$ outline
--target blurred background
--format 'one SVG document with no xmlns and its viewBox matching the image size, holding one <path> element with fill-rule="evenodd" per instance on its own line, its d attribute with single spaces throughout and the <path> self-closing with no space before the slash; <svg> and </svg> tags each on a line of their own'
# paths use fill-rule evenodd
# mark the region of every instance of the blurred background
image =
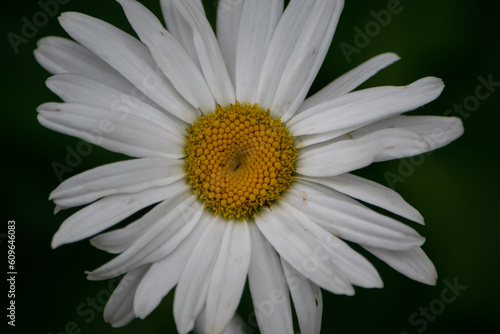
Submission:
<svg viewBox="0 0 500 334">
<path fill-rule="evenodd" d="M 324 292 L 323 333 L 500 333 L 499 274 L 500 201 L 498 175 L 499 168 L 500 82 L 500 27 L 498 23 L 500 2 L 490 0 L 375 0 L 369 1 L 347 0 L 329 53 L 311 92 L 316 91 L 340 75 L 376 55 L 390 50 L 403 58 L 368 81 L 362 88 L 384 85 L 404 85 L 426 76 L 442 77 L 447 87 L 440 98 L 409 114 L 446 115 L 463 118 L 465 135 L 445 148 L 414 158 L 375 164 L 355 173 L 396 189 L 425 216 L 426 227 L 408 222 L 428 239 L 424 249 L 437 267 L 439 278 L 436 287 L 426 286 L 404 277 L 369 255 L 384 280 L 385 288 L 378 290 L 358 289 L 354 297 L 339 296 Z M 16 328 L 9 327 L 3 314 L 2 326 L 10 333 L 152 333 L 176 333 L 172 312 L 172 292 L 146 320 L 135 320 L 124 328 L 114 329 L 103 321 L 102 309 L 117 281 L 90 282 L 86 280 L 84 270 L 94 269 L 112 257 L 95 249 L 86 241 L 68 245 L 55 250 L 50 249 L 51 238 L 60 225 L 74 210 L 53 215 L 54 205 L 48 201 L 48 194 L 61 182 L 53 167 L 57 162 L 68 167 L 62 175 L 63 179 L 97 166 L 127 158 L 94 146 L 77 161 L 67 161 L 68 153 L 77 147 L 79 140 L 43 128 L 36 120 L 37 105 L 59 99 L 46 88 L 44 83 L 49 74 L 36 63 L 33 53 L 37 40 L 47 35 L 68 36 L 59 25 L 56 17 L 63 11 L 78 11 L 103 19 L 133 34 L 119 4 L 114 1 L 81 0 L 19 0 L 5 2 L 0 23 L 2 30 L 2 109 L 1 134 L 5 154 L 0 165 L 2 178 L 1 205 L 1 234 L 2 258 L 6 259 L 7 220 L 16 220 Z M 251 301 L 247 288 L 239 309 L 247 333 L 258 333 L 252 313 Z M 214 24 L 217 0 L 203 1 L 210 20 Z M 141 0 L 144 4 L 160 17 L 159 0 Z M 388 20 L 377 22 L 378 12 L 396 7 Z M 7 291 L 2 291 L 2 310 L 7 308 Z M 35 20 L 39 26 L 27 31 L 24 25 Z"/>
</svg>

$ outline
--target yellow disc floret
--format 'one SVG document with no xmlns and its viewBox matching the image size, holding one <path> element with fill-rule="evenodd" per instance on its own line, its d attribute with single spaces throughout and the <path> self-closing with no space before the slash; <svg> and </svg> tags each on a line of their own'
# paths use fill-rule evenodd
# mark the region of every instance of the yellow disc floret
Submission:
<svg viewBox="0 0 500 334">
<path fill-rule="evenodd" d="M 257 105 L 236 103 L 226 108 L 218 106 L 214 113 L 199 117 L 188 131 L 186 142 L 186 176 L 194 191 L 205 204 L 205 208 L 209 209 L 227 219 L 252 218 L 262 206 L 270 206 L 273 201 L 280 198 L 280 193 L 289 187 L 293 179 L 294 165 L 297 155 L 297 150 L 293 143 L 293 137 L 279 119 L 271 117 L 270 113 Z"/>
</svg>

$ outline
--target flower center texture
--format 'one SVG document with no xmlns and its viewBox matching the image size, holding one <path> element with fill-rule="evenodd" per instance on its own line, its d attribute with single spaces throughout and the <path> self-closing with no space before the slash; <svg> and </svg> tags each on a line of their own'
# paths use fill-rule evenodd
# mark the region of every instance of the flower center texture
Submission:
<svg viewBox="0 0 500 334">
<path fill-rule="evenodd" d="M 214 113 L 200 116 L 188 130 L 185 168 L 187 179 L 193 190 L 205 204 L 205 208 L 213 211 L 215 215 L 221 214 L 225 219 L 251 219 L 261 207 L 270 206 L 273 201 L 280 198 L 280 193 L 289 187 L 293 179 L 294 166 L 297 156 L 297 150 L 293 143 L 293 137 L 281 122 L 280 118 L 272 118 L 269 111 L 254 105 L 237 102 L 226 108 L 218 106 Z"/>
</svg>

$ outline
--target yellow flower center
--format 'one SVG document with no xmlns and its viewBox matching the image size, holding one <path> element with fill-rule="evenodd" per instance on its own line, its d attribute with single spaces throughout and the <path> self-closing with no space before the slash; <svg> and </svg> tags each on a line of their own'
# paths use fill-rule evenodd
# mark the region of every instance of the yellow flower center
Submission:
<svg viewBox="0 0 500 334">
<path fill-rule="evenodd" d="M 280 193 L 289 187 L 293 179 L 294 165 L 297 155 L 297 150 L 293 143 L 293 137 L 279 119 L 271 117 L 270 113 L 257 105 L 236 103 L 226 108 L 218 106 L 214 113 L 199 117 L 188 131 L 186 142 L 186 176 L 193 190 L 205 204 L 205 208 L 212 210 L 215 215 L 221 214 L 225 219 L 240 218 L 246 219 L 251 218 L 262 207 L 271 205 L 273 201 L 280 198 Z"/>
</svg>

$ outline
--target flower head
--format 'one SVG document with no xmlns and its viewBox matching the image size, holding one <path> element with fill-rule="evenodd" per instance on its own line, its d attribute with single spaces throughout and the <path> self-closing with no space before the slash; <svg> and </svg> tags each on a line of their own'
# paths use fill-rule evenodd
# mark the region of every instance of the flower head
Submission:
<svg viewBox="0 0 500 334">
<path fill-rule="evenodd" d="M 197 319 L 203 332 L 220 333 L 230 329 L 247 277 L 261 333 L 293 333 L 291 295 L 302 334 L 321 332 L 322 298 L 320 288 L 338 294 L 354 295 L 354 285 L 369 288 L 382 287 L 382 281 L 373 265 L 344 241 L 355 242 L 406 276 L 429 285 L 436 283 L 435 267 L 420 248 L 425 239 L 407 225 L 368 208 L 362 201 L 423 225 L 423 217 L 393 190 L 349 173 L 375 162 L 417 155 L 445 145 L 462 135 L 462 124 L 457 118 L 400 116 L 437 98 L 444 86 L 441 80 L 430 76 L 403 87 L 381 87 L 352 91 L 380 70 L 400 59 L 392 52 L 375 57 L 336 80 L 315 95 L 305 99 L 329 47 L 343 7 L 341 0 L 291 0 L 285 9 L 283 0 L 219 0 L 216 36 L 212 30 L 199 0 L 161 0 L 167 28 L 148 10 L 135 0 L 118 0 L 139 39 L 99 20 L 79 13 L 63 13 L 59 22 L 75 41 L 54 37 L 43 38 L 34 54 L 41 65 L 54 74 L 46 83 L 65 103 L 46 103 L 37 108 L 41 125 L 135 158 L 99 167 L 66 180 L 50 194 L 58 210 L 86 205 L 63 223 L 52 242 L 53 247 L 91 237 L 93 246 L 119 255 L 87 275 L 90 280 L 100 280 L 126 274 L 105 308 L 104 318 L 114 326 L 123 326 L 136 317 L 145 318 L 175 286 L 174 315 L 179 333 L 191 332 Z M 149 205 L 151 210 L 124 228 L 106 230 Z M 283 299 L 270 315 L 259 308 L 274 293 Z"/>
</svg>

